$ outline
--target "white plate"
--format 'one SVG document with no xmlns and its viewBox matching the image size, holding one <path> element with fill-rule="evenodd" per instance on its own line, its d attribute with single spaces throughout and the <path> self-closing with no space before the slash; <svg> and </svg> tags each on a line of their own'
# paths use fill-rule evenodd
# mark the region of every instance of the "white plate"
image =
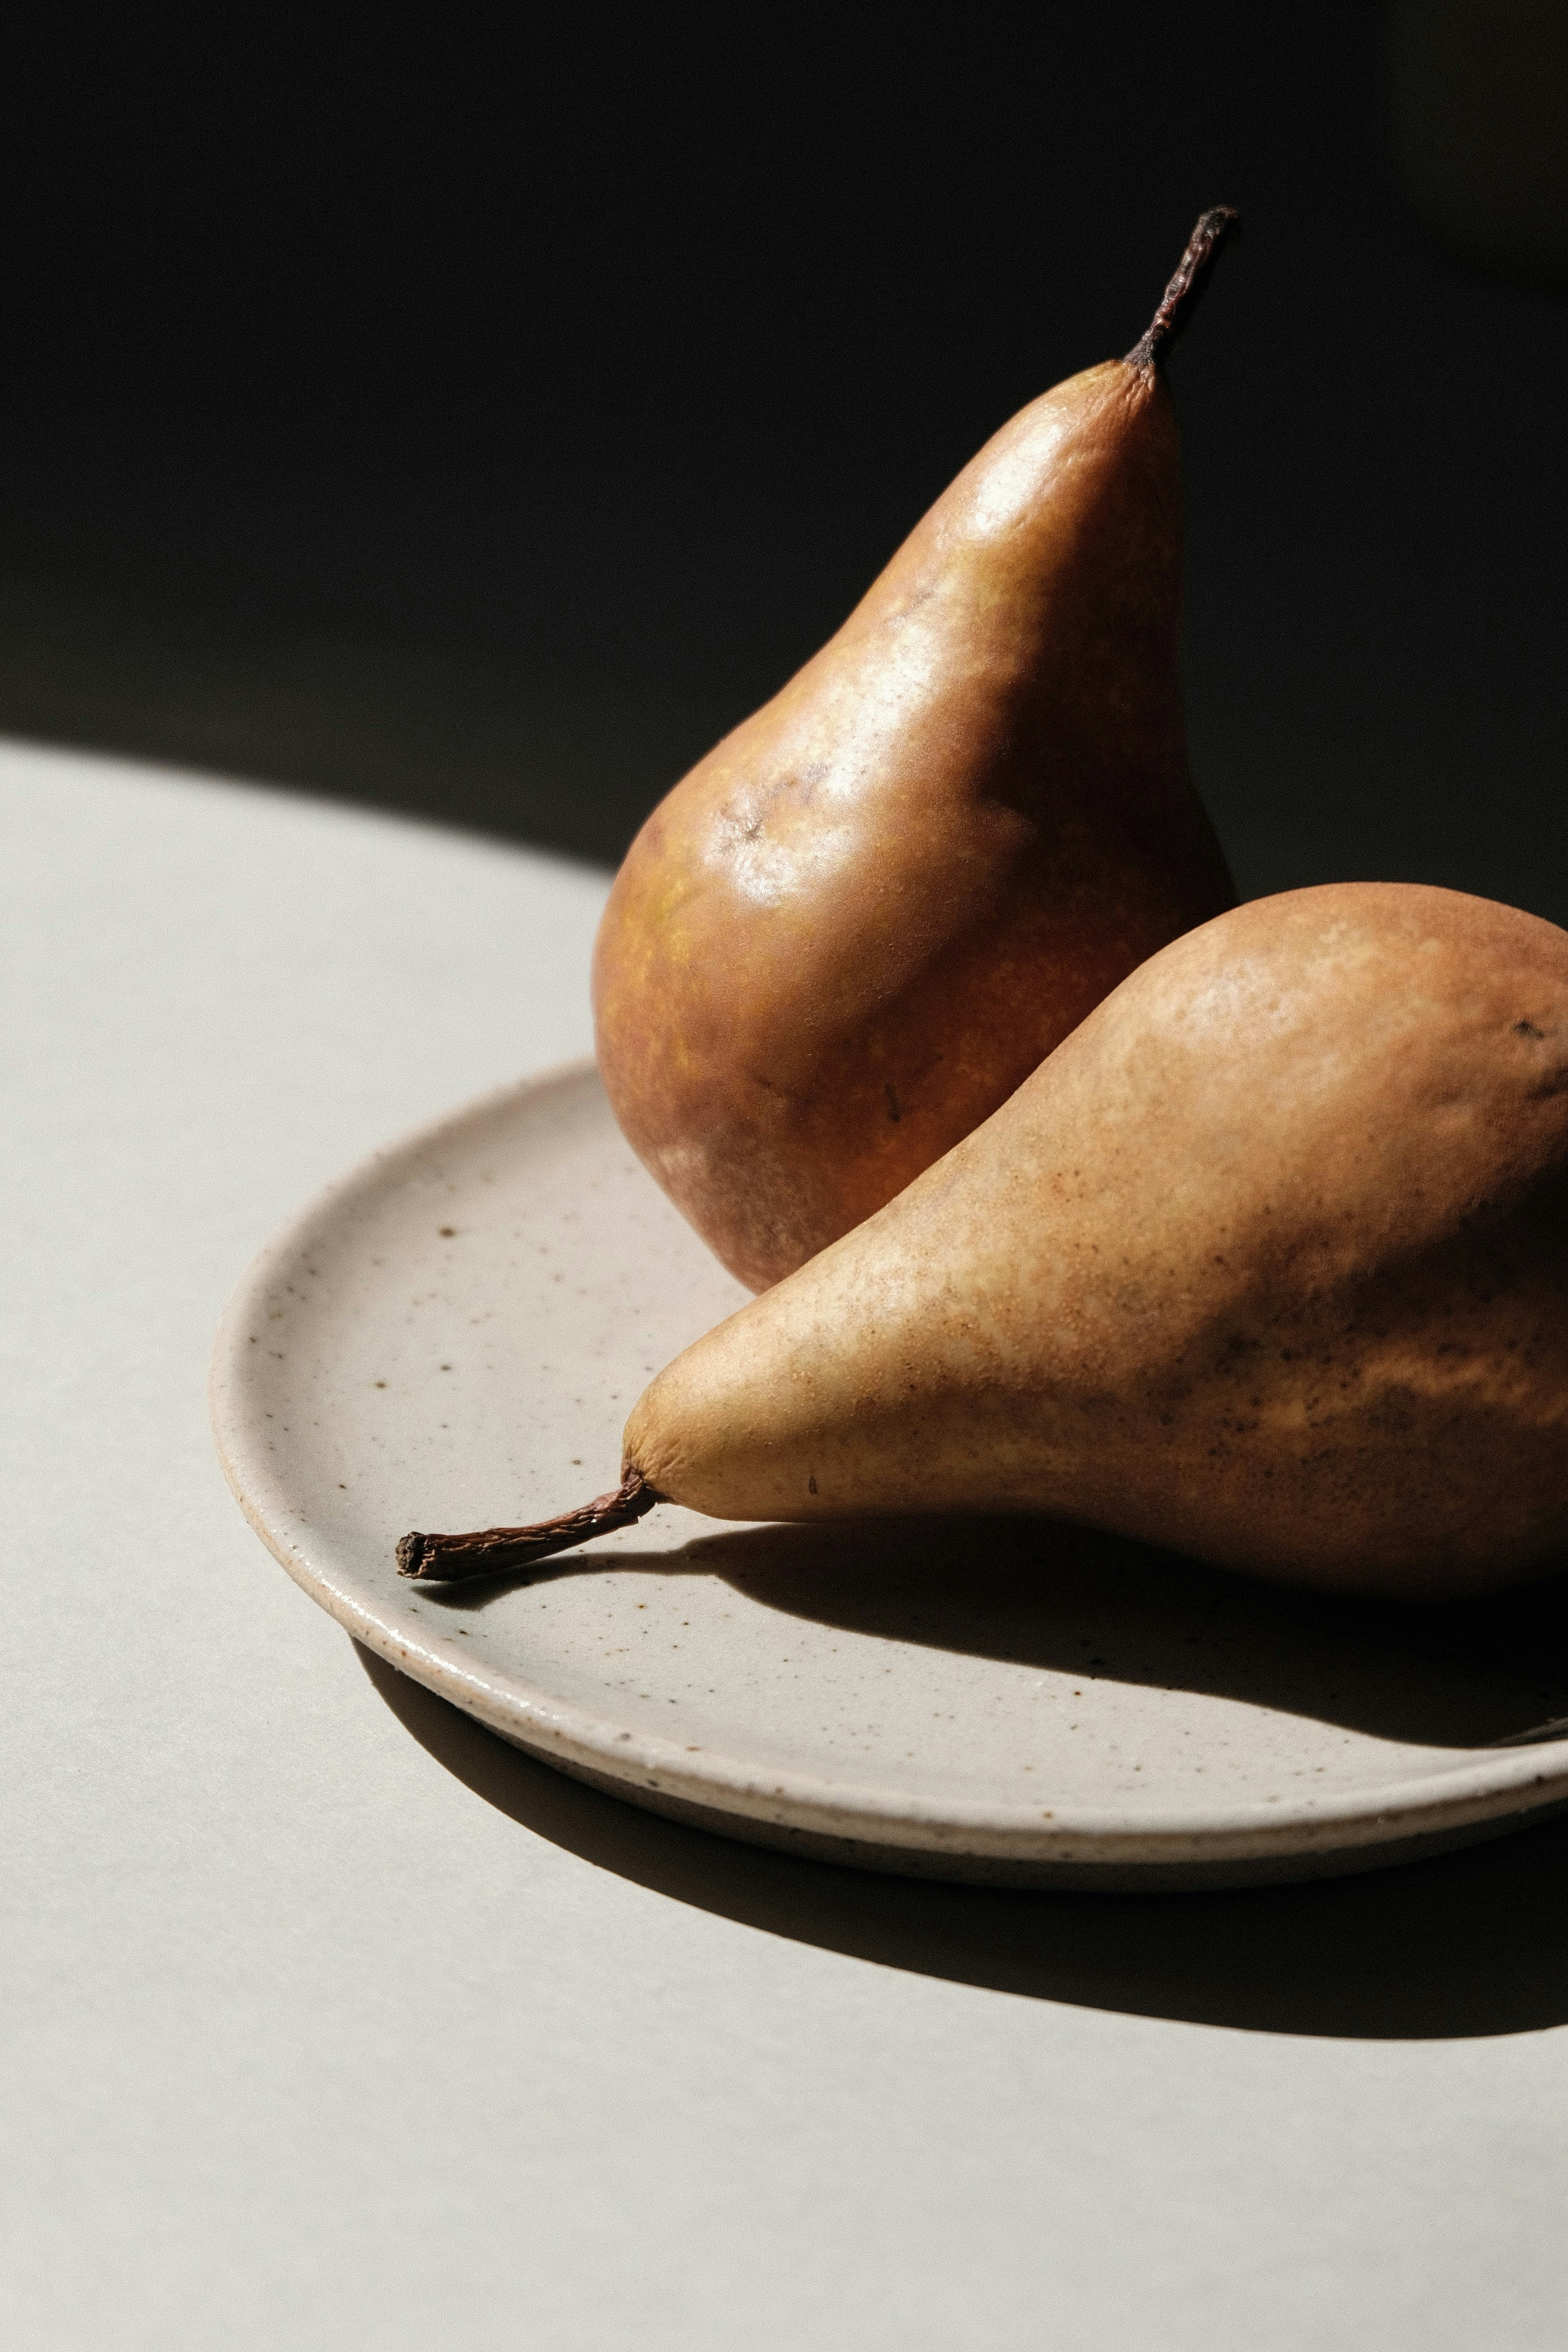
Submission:
<svg viewBox="0 0 1568 2352">
<path fill-rule="evenodd" d="M 1132 1545 L 1040 1521 L 862 1522 L 827 1530 L 723 1527 L 674 1508 L 509 1583 L 418 1588 L 396 1576 L 393 1547 L 407 1528 L 452 1529 L 544 1517 L 616 1484 L 622 1419 L 651 1372 L 744 1298 L 631 1157 L 588 1065 L 492 1096 L 365 1163 L 313 1204 L 254 1265 L 224 1318 L 213 1365 L 213 1420 L 227 1477 L 252 1523 L 289 1571 L 363 1643 L 539 1757 L 646 1806 L 760 1842 L 914 1874 L 1112 1885 L 1199 1884 L 1352 1870 L 1484 1833 L 1568 1797 L 1568 1606 L 1560 1582 L 1482 1609 L 1349 1607 L 1278 1592 Z"/>
</svg>

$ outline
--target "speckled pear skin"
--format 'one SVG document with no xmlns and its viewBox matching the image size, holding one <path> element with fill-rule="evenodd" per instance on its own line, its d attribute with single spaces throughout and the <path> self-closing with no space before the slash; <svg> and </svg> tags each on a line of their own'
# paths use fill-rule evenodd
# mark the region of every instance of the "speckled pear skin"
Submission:
<svg viewBox="0 0 1568 2352">
<path fill-rule="evenodd" d="M 620 871 L 598 933 L 594 976 L 597 1054 L 612 1104 L 632 1147 L 726 1265 L 754 1290 L 779 1280 L 879 1209 L 995 1109 L 1126 973 L 1173 938 L 1232 903 L 1233 884 L 1186 766 L 1179 666 L 1181 506 L 1178 431 L 1169 392 L 1156 366 L 1119 360 L 1088 370 L 1035 401 L 995 435 L 926 516 L 833 640 L 678 785 L 644 826 Z"/>
<path fill-rule="evenodd" d="M 1087 1522 L 1268 1575 L 1325 1587 L 1436 1595 L 1486 1588 L 1568 1549 L 1568 935 L 1542 920 L 1485 900 L 1421 886 L 1343 885 L 1305 890 L 1239 907 L 1173 944 L 1123 982 L 994 1115 L 865 1224 L 684 1352 L 650 1386 L 626 1424 L 626 1455 L 663 1495 L 720 1517 L 792 1520 L 869 1513 L 1023 1509 Z"/>
</svg>

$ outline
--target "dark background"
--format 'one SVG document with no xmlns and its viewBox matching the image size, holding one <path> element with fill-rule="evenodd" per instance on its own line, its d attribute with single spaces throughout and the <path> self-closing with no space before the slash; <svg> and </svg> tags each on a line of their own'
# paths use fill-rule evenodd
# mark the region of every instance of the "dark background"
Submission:
<svg viewBox="0 0 1568 2352">
<path fill-rule="evenodd" d="M 119 749 L 368 800 L 612 861 L 661 791 L 827 635 L 931 499 L 994 426 L 1039 388 L 1135 341 L 1201 207 L 1235 202 L 1247 222 L 1172 370 L 1189 452 L 1189 693 L 1194 765 L 1247 890 L 1344 874 L 1459 882 L 1567 919 L 1563 7 L 1539 5 L 1274 9 L 1163 5 L 935 12 L 458 11 L 419 30 L 262 10 L 51 9 L 6 79 L 0 409 L 0 730 Z"/>
</svg>

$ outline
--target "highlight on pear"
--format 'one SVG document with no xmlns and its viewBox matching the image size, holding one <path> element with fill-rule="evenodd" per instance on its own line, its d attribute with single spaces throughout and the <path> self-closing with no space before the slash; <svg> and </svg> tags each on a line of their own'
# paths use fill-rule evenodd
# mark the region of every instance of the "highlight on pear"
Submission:
<svg viewBox="0 0 1568 2352">
<path fill-rule="evenodd" d="M 398 1549 L 405 1574 L 448 1579 L 523 1565 L 671 1501 L 722 1519 L 771 1520 L 984 1511 L 1045 1512 L 1278 1579 L 1336 1590 L 1434 1595 L 1483 1590 L 1541 1567 L 1568 1543 L 1568 933 L 1491 901 L 1419 885 L 1345 883 L 1237 906 L 1166 946 L 1121 982 L 992 1116 L 868 1220 L 684 1351 L 650 1384 L 626 1423 L 621 1486 L 563 1519 L 466 1536 L 409 1535 Z"/>
<path fill-rule="evenodd" d="M 1233 882 L 1188 771 L 1180 671 L 1182 511 L 1179 434 L 1164 368 L 1237 215 L 1223 206 L 1204 215 L 1149 329 L 1130 352 L 1057 384 L 1001 427 L 925 516 L 827 646 L 677 785 L 639 832 L 613 887 L 595 943 L 594 991 L 597 1055 L 612 1106 L 635 1151 L 725 1265 L 754 1291 L 778 1281 L 879 1209 L 996 1109 L 1107 993 L 1156 950 L 1234 903 Z"/>
</svg>

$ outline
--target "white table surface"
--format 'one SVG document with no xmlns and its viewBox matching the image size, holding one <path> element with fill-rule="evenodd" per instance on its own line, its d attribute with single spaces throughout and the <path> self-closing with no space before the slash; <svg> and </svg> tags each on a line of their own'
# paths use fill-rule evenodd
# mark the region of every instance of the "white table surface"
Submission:
<svg viewBox="0 0 1568 2352">
<path fill-rule="evenodd" d="M 605 879 L 563 862 L 237 786 L 15 746 L 0 750 L 5 1454 L 0 2338 L 23 2347 L 1561 2347 L 1568 2322 L 1568 1834 L 1552 1826 L 1444 1862 L 1334 1886 L 1177 1900 L 1018 1895 L 883 1882 L 747 1850 L 651 1819 L 552 1775 L 361 1655 L 273 1563 L 229 1499 L 210 1449 L 202 1396 L 208 1339 L 226 1292 L 268 1233 L 346 1161 L 476 1091 L 587 1047 L 587 955 Z"/>
</svg>

